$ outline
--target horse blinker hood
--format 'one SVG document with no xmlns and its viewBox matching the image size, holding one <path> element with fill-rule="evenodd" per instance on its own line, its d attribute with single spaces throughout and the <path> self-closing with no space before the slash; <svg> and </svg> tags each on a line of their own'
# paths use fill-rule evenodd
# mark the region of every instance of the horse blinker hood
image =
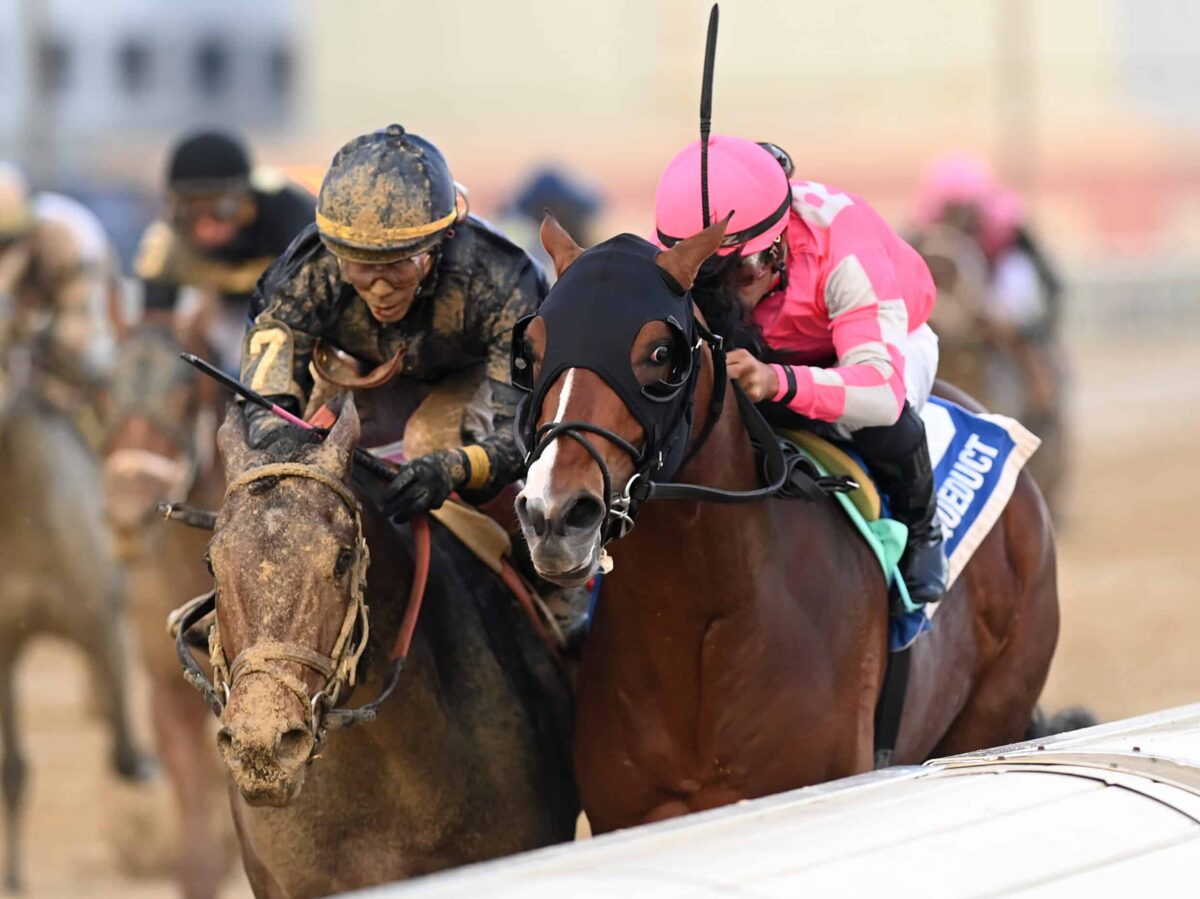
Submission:
<svg viewBox="0 0 1200 899">
<path fill-rule="evenodd" d="M 514 331 L 512 382 L 530 393 L 518 412 L 517 435 L 531 450 L 530 462 L 544 450 L 536 423 L 547 391 L 567 368 L 585 368 L 595 373 L 616 392 L 645 431 L 645 443 L 634 461 L 640 472 L 656 481 L 670 481 L 684 461 L 690 430 L 702 339 L 693 314 L 692 299 L 656 261 L 659 248 L 632 234 L 621 234 L 583 253 L 569 266 L 545 298 L 536 315 L 520 321 Z M 640 384 L 630 363 L 632 348 L 642 328 L 654 320 L 666 323 L 677 339 L 677 355 L 666 379 L 650 385 Z M 531 319 L 541 316 L 548 334 L 541 370 L 535 383 L 532 378 L 532 363 L 524 346 L 524 335 Z"/>
</svg>

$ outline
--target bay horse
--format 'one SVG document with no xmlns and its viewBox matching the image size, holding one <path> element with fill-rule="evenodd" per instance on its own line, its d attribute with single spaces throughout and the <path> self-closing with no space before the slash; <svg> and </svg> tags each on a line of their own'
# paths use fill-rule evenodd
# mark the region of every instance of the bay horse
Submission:
<svg viewBox="0 0 1200 899">
<path fill-rule="evenodd" d="M 286 439 L 262 451 L 248 448 L 243 413 L 232 406 L 217 439 L 228 485 L 207 556 L 215 579 L 216 628 L 210 634 L 211 653 L 222 673 L 213 694 L 222 719 L 217 741 L 232 780 L 231 801 L 247 874 L 257 897 L 303 899 L 383 883 L 571 839 L 578 810 L 570 757 L 571 700 L 564 675 L 490 570 L 435 522 L 432 526 L 432 560 L 428 585 L 404 670 L 390 681 L 388 658 L 402 623 L 415 570 L 412 538 L 359 500 L 363 487 L 350 487 L 352 457 L 361 427 L 352 397 L 322 444 L 288 446 Z M 385 697 L 385 678 L 395 686 L 368 724 L 324 734 L 360 712 L 333 708 L 351 688 L 360 702 Z"/>
<path fill-rule="evenodd" d="M 225 399 L 214 382 L 201 378 L 179 359 L 180 351 L 205 352 L 198 331 L 173 314 L 153 313 L 121 342 L 110 387 L 109 430 L 104 459 L 106 518 L 118 556 L 128 574 L 130 618 L 148 677 L 151 718 L 158 754 L 164 765 L 178 807 L 180 824 L 176 871 L 184 899 L 213 899 L 233 862 L 233 825 L 220 826 L 225 800 L 220 759 L 212 743 L 212 726 L 207 705 L 179 675 L 179 662 L 163 631 L 168 614 L 189 598 L 210 589 L 212 580 L 202 562 L 209 535 L 205 531 L 162 522 L 159 504 L 182 501 L 205 510 L 218 507 L 224 492 L 224 475 L 216 459 L 216 426 Z"/>
<path fill-rule="evenodd" d="M 1038 340 L 1013 327 L 996 321 L 989 311 L 988 293 L 991 289 L 989 265 L 976 240 L 952 225 L 931 224 L 913 236 L 913 244 L 927 263 L 937 288 L 937 303 L 930 321 L 940 340 L 939 376 L 981 402 L 989 410 L 1017 418 L 1043 441 L 1028 465 L 1028 472 L 1040 489 L 1054 520 L 1060 523 L 1067 483 L 1070 437 L 1067 419 L 1068 385 L 1052 315 L 1042 327 L 1046 334 Z"/>
<path fill-rule="evenodd" d="M 718 360 L 686 294 L 702 262 L 717 249 L 725 226 L 721 222 L 661 253 L 629 234 L 585 252 L 550 218 L 542 239 L 561 277 L 536 316 L 514 334 L 514 375 L 531 393 L 519 424 L 534 459 L 517 509 L 539 573 L 550 580 L 575 584 L 593 575 L 611 537 L 611 564 L 582 653 L 577 686 L 575 765 L 583 807 L 596 831 L 627 827 L 863 772 L 874 767 L 874 717 L 887 663 L 888 597 L 881 566 L 834 499 L 771 500 L 742 504 L 638 499 L 655 469 L 672 450 L 672 430 L 648 429 L 629 404 L 656 401 L 672 415 L 688 453 L 673 480 L 731 492 L 759 488 L 759 463 L 728 383 L 715 392 Z M 1029 724 L 1053 654 L 1059 628 L 1054 545 L 1047 510 L 1033 482 L 1022 474 L 1004 513 L 942 603 L 933 629 L 916 644 L 894 763 L 909 763 L 1019 739 Z M 671 316 L 641 311 L 666 283 L 679 306 Z M 633 330 L 621 339 L 607 337 L 610 321 L 632 322 Z"/>
</svg>

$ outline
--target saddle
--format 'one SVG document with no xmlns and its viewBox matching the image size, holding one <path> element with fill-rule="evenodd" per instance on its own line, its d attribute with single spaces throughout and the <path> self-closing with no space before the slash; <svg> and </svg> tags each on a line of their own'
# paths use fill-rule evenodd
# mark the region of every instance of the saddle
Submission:
<svg viewBox="0 0 1200 899">
<path fill-rule="evenodd" d="M 809 431 L 796 429 L 776 428 L 777 432 L 800 448 L 829 475 L 847 478 L 859 486 L 844 494 L 868 523 L 879 520 L 882 514 L 882 502 L 880 493 L 867 469 L 850 454 L 835 444 Z"/>
</svg>

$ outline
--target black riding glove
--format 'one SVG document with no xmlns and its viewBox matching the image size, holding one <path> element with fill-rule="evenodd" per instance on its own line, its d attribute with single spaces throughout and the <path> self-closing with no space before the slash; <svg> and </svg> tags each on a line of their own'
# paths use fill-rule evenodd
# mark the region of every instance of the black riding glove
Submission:
<svg viewBox="0 0 1200 899">
<path fill-rule="evenodd" d="M 398 522 L 404 522 L 419 514 L 441 507 L 453 491 L 467 480 L 466 455 L 458 450 L 447 450 L 429 454 L 404 463 L 383 493 L 382 510 L 386 517 Z"/>
</svg>

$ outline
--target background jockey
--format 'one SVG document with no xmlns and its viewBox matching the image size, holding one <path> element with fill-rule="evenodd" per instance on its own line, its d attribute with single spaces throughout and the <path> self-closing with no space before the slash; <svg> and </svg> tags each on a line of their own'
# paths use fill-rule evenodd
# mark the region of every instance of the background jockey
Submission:
<svg viewBox="0 0 1200 899">
<path fill-rule="evenodd" d="M 729 370 L 752 400 L 765 403 L 773 419 L 851 438 L 890 501 L 891 515 L 909 527 L 908 545 L 901 565 L 913 602 L 936 601 L 944 593 L 947 570 L 925 430 L 918 413 L 930 395 L 938 361 L 938 339 L 926 323 L 935 302 L 935 288 L 925 262 L 861 198 L 821 184 L 791 180 L 791 159 L 779 148 L 729 136 L 712 135 L 708 149 L 708 200 L 711 222 L 732 213 L 722 248 L 703 266 L 693 294 L 713 325 L 744 348 L 729 352 Z M 656 236 L 666 247 L 704 228 L 699 141 L 684 148 L 665 168 L 656 190 Z"/>
<path fill-rule="evenodd" d="M 918 230 L 938 225 L 954 229 L 969 238 L 981 252 L 987 268 L 981 308 L 985 338 L 1006 352 L 1019 370 L 1025 384 L 1029 407 L 1022 410 L 1022 419 L 1040 433 L 1045 427 L 1039 419 L 1055 409 L 1060 378 L 1054 345 L 1061 283 L 1031 233 L 1018 195 L 997 183 L 984 161 L 966 153 L 952 153 L 935 160 L 925 172 L 915 206 L 914 223 Z"/>
<path fill-rule="evenodd" d="M 100 221 L 77 201 L 59 194 L 45 192 L 32 194 L 22 173 L 12 165 L 0 164 L 0 382 L 15 376 L 18 356 L 31 362 L 29 377 L 36 381 L 43 395 L 72 415 L 91 439 L 99 435 L 92 405 L 95 391 L 109 375 L 114 357 L 113 319 L 119 303 L 119 266 L 111 243 Z"/>
<path fill-rule="evenodd" d="M 216 132 L 198 132 L 180 140 L 170 154 L 166 181 L 168 208 L 165 218 L 150 225 L 143 236 L 134 269 L 143 283 L 144 308 L 204 318 L 202 328 L 222 368 L 236 373 L 250 296 L 259 277 L 313 219 L 315 204 L 311 194 L 272 169 L 252 169 L 249 154 L 241 141 L 233 135 Z"/>
</svg>

